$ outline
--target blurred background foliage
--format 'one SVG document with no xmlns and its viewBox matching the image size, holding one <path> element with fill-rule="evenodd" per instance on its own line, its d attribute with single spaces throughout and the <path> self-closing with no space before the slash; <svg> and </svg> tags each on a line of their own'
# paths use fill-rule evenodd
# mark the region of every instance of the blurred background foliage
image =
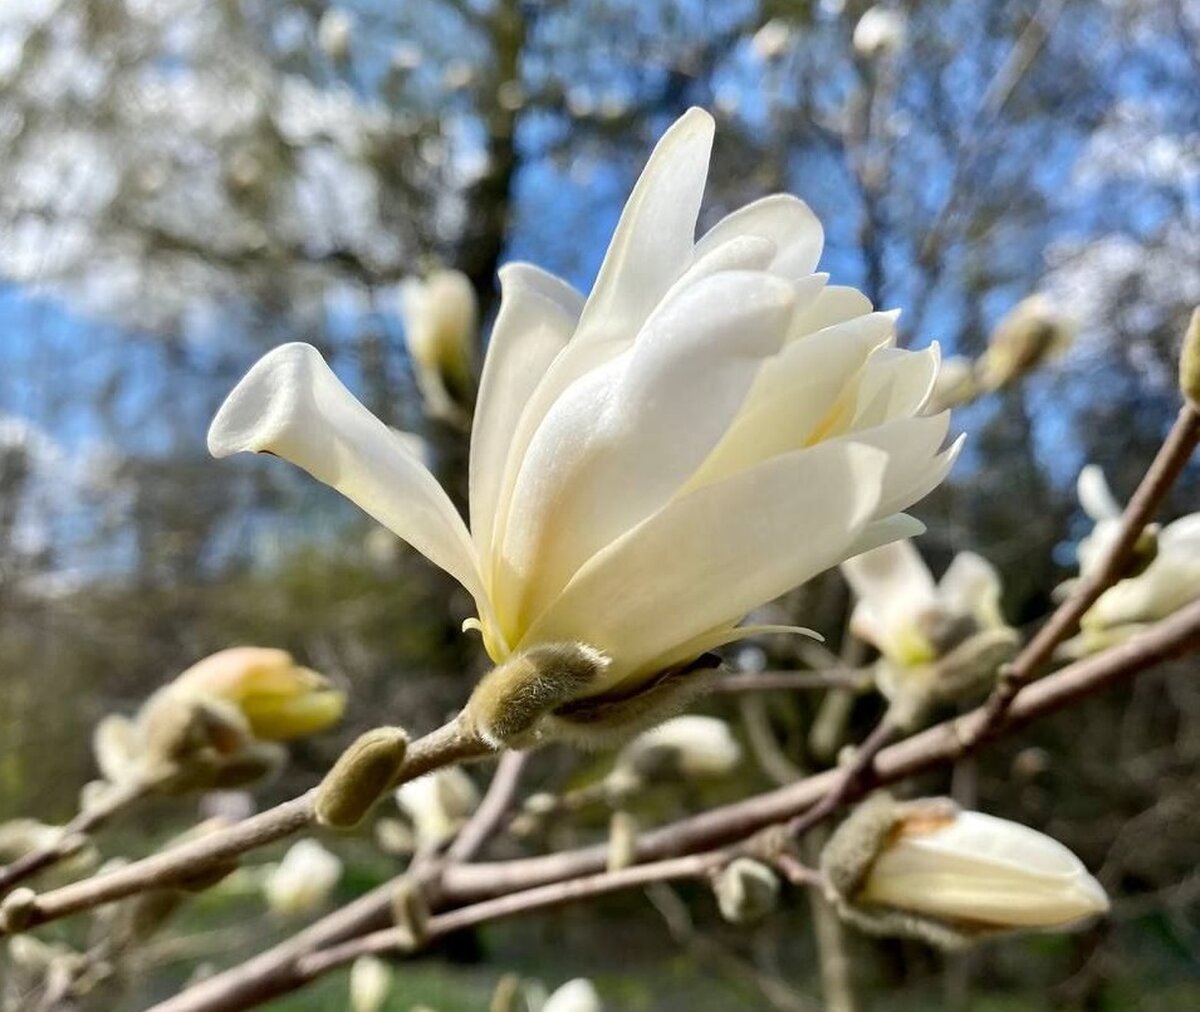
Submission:
<svg viewBox="0 0 1200 1012">
<path fill-rule="evenodd" d="M 235 642 L 283 646 L 353 690 L 345 727 L 297 747 L 290 773 L 261 800 L 310 784 L 353 733 L 385 717 L 424 731 L 460 704 L 484 657 L 458 626 L 471 605 L 452 582 L 317 483 L 273 460 L 210 461 L 202 437 L 218 401 L 254 359 L 282 340 L 312 341 L 380 418 L 423 436 L 435 470 L 463 498 L 465 437 L 423 417 L 400 327 L 398 283 L 439 264 L 464 270 L 490 318 L 499 263 L 528 258 L 587 289 L 635 174 L 664 126 L 693 103 L 718 116 L 718 140 L 702 226 L 750 198 L 785 189 L 810 202 L 827 229 L 822 268 L 885 307 L 900 307 L 904 342 L 975 356 L 999 317 L 1031 292 L 1046 292 L 1081 325 L 1072 349 L 1026 382 L 955 414 L 970 441 L 949 483 L 916 511 L 931 527 L 921 544 L 937 570 L 961 547 L 979 550 L 1003 571 L 1008 618 L 1023 625 L 1043 614 L 1086 526 L 1072 487 L 1083 462 L 1102 463 L 1120 497 L 1130 493 L 1177 407 L 1173 365 L 1186 316 L 1200 296 L 1200 5 L 1194 0 L 910 0 L 889 5 L 907 21 L 901 42 L 871 51 L 852 37 L 867 4 L 856 0 L 343 0 L 4 0 L 0 15 L 0 814 L 67 818 L 91 769 L 88 730 L 103 713 L 125 711 L 198 657 Z M 1078 851 L 1118 898 L 1112 923 L 1082 936 L 1015 942 L 950 961 L 908 945 L 852 941 L 867 1007 L 1182 1009 L 1200 1004 L 1200 890 L 1194 864 L 1200 829 L 1200 684 L 1186 662 L 1052 721 L 925 785 L 1047 830 Z M 638 895 L 482 932 L 476 944 L 403 969 L 395 1007 L 479 1008 L 504 969 L 556 980 L 588 973 L 617 1008 L 820 1008 L 811 923 L 797 908 L 748 933 L 719 924 L 707 899 L 665 918 Z M 193 928 L 222 926 L 211 949 L 144 975 L 141 998 L 176 985 L 199 958 L 236 959 L 246 917 L 196 904 Z M 776 606 L 839 643 L 847 596 L 831 575 Z M 772 696 L 764 710 L 799 765 L 816 699 Z M 183 806 L 154 808 L 114 843 L 140 854 L 193 814 Z M 554 787 L 604 765 L 553 750 L 537 759 L 530 779 Z M 388 864 L 364 847 L 345 897 L 386 875 Z M 281 1008 L 342 1008 L 338 978 Z M 1174 491 L 1167 516 L 1195 509 L 1200 478 L 1192 467 Z M 768 778 L 749 765 L 737 789 L 765 788 Z M 773 643 L 771 661 L 796 664 L 795 645 Z M 705 706 L 737 720 L 736 706 Z"/>
</svg>

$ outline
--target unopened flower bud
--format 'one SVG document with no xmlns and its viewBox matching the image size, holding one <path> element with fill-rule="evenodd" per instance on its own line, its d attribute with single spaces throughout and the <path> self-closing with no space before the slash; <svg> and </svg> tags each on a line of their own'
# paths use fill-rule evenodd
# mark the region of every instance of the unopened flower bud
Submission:
<svg viewBox="0 0 1200 1012">
<path fill-rule="evenodd" d="M 846 919 L 873 933 L 919 937 L 949 948 L 1000 932 L 1028 928 L 1062 928 L 1107 910 L 1108 901 L 1101 886 L 1087 872 L 1077 857 L 1056 841 L 1027 827 L 976 812 L 964 812 L 946 798 L 900 804 L 879 796 L 855 812 L 831 837 L 822 856 L 822 868 L 833 900 Z"/>
<path fill-rule="evenodd" d="M 105 779 L 111 784 L 124 783 L 136 778 L 140 770 L 139 739 L 137 727 L 133 721 L 123 715 L 111 714 L 101 719 L 95 727 L 92 738 L 93 752 L 98 766 Z"/>
<path fill-rule="evenodd" d="M 760 862 L 750 858 L 741 857 L 734 860 L 722 870 L 715 880 L 714 889 L 721 915 L 728 921 L 735 924 L 747 924 L 762 920 L 778 906 L 779 880 L 774 871 Z"/>
<path fill-rule="evenodd" d="M 368 955 L 359 957 L 352 965 L 349 976 L 350 1001 L 352 1012 L 378 1012 L 383 1008 L 392 985 L 392 972 L 387 963 L 377 957 Z"/>
<path fill-rule="evenodd" d="M 453 766 L 442 768 L 418 779 L 407 782 L 395 791 L 397 805 L 412 820 L 419 850 L 434 849 L 451 838 L 478 806 L 480 799 L 478 790 L 468 774 L 458 767 Z"/>
<path fill-rule="evenodd" d="M 380 727 L 364 733 L 342 754 L 319 786 L 315 803 L 315 814 L 321 824 L 341 829 L 355 827 L 390 787 L 403 763 L 407 749 L 408 737 L 402 729 L 393 727 Z"/>
<path fill-rule="evenodd" d="M 269 874 L 264 884 L 264 893 L 272 913 L 287 917 L 304 915 L 320 907 L 327 900 L 342 875 L 342 862 L 314 840 L 306 838 L 296 843 L 288 850 L 283 859 Z"/>
<path fill-rule="evenodd" d="M 235 706 L 245 718 L 254 737 L 266 740 L 289 740 L 309 735 L 325 729 L 340 719 L 345 707 L 345 694 L 333 688 L 325 677 L 310 669 L 297 665 L 288 652 L 274 648 L 238 647 L 218 652 L 197 663 L 175 679 L 170 688 L 178 692 L 223 700 Z"/>
<path fill-rule="evenodd" d="M 1200 306 L 1193 310 L 1184 338 L 1180 359 L 1180 386 L 1182 394 L 1196 410 L 1200 410 Z"/>
<path fill-rule="evenodd" d="M 402 877 L 396 883 L 390 896 L 390 909 L 394 926 L 403 930 L 408 936 L 411 948 L 415 949 L 424 943 L 428 936 L 428 925 L 430 914 L 428 902 L 419 884 L 410 877 Z"/>
<path fill-rule="evenodd" d="M 0 900 L 0 932 L 7 934 L 17 934 L 24 931 L 31 924 L 37 908 L 37 895 L 33 889 L 24 886 L 14 889 Z"/>
<path fill-rule="evenodd" d="M 790 25 L 783 18 L 773 18 L 762 25 L 751 38 L 751 49 L 758 58 L 767 62 L 776 60 L 785 55 L 794 40 L 794 34 Z"/>
<path fill-rule="evenodd" d="M 865 11 L 855 26 L 852 41 L 856 53 L 865 58 L 879 58 L 888 56 L 898 51 L 904 44 L 906 32 L 906 21 L 903 13 L 877 4 Z"/>
<path fill-rule="evenodd" d="M 983 390 L 996 390 L 1018 379 L 1041 366 L 1050 358 L 1064 351 L 1074 339 L 1076 327 L 1074 322 L 1058 311 L 1048 298 L 1042 295 L 1034 295 L 1022 301 L 1000 321 L 991 335 L 988 348 L 978 365 L 978 378 Z"/>
<path fill-rule="evenodd" d="M 456 270 L 437 270 L 422 279 L 409 279 L 400 288 L 400 306 L 407 346 L 427 414 L 435 418 L 450 418 L 470 408 L 478 318 L 478 305 L 474 289 L 466 275 Z"/>
<path fill-rule="evenodd" d="M 550 995 L 542 1007 L 542 1012 L 603 1012 L 603 1005 L 593 983 L 585 978 L 576 978 L 563 984 Z"/>
<path fill-rule="evenodd" d="M 928 415 L 938 414 L 945 410 L 959 406 L 972 400 L 977 394 L 973 362 L 964 356 L 952 356 L 942 360 L 936 377 L 932 394 L 924 412 Z"/>
<path fill-rule="evenodd" d="M 334 62 L 343 62 L 349 57 L 354 27 L 354 21 L 348 12 L 332 6 L 324 12 L 317 26 L 317 41 L 323 52 Z"/>
<path fill-rule="evenodd" d="M 727 775 L 736 768 L 742 757 L 742 750 L 725 722 L 713 717 L 690 715 L 671 719 L 639 735 L 621 749 L 613 769 L 619 775 L 632 774 L 643 781 L 675 776 L 687 779 L 715 778 Z"/>
<path fill-rule="evenodd" d="M 486 743 L 495 747 L 529 745 L 537 738 L 539 720 L 552 711 L 577 697 L 592 685 L 609 664 L 609 659 L 599 651 L 578 642 L 540 646 L 514 656 L 485 675 L 476 687 L 463 712 L 464 726 Z"/>
</svg>

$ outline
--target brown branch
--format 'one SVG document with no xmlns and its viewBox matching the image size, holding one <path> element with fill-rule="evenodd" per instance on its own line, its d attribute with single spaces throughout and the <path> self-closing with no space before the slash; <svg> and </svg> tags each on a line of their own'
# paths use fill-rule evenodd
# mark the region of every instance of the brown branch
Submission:
<svg viewBox="0 0 1200 1012">
<path fill-rule="evenodd" d="M 306 793 L 230 827 L 151 856 L 114 871 L 71 884 L 38 896 L 21 915 L 21 929 L 32 927 L 151 889 L 182 885 L 215 868 L 235 861 L 241 855 L 313 826 L 316 788 Z M 490 747 L 464 736 L 453 721 L 411 744 L 395 784 L 407 782 L 445 765 L 490 754 Z"/>
<path fill-rule="evenodd" d="M 1099 561 L 1094 571 L 1080 581 L 1072 592 L 1003 673 L 998 685 L 984 706 L 984 719 L 973 728 L 973 743 L 988 736 L 1001 726 L 1005 713 L 1023 686 L 1038 676 L 1050 662 L 1057 647 L 1077 629 L 1081 619 L 1102 593 L 1122 577 L 1139 537 L 1193 453 L 1200 437 L 1200 412 L 1192 404 L 1184 403 L 1171 430 L 1123 513 L 1118 534 Z"/>
<path fill-rule="evenodd" d="M 141 783 L 132 782 L 114 786 L 101 797 L 81 811 L 61 829 L 50 843 L 27 852 L 0 870 L 0 897 L 16 885 L 38 873 L 57 864 L 78 851 L 79 847 L 86 844 L 86 838 L 115 815 L 129 807 L 146 793 L 147 787 Z"/>
<path fill-rule="evenodd" d="M 460 904 L 460 909 L 430 919 L 440 930 L 518 912 L 552 906 L 579 896 L 574 890 L 581 880 L 595 890 L 601 880 L 609 886 L 593 894 L 647 881 L 661 881 L 661 862 L 733 844 L 768 826 L 789 820 L 819 802 L 844 774 L 833 769 L 759 796 L 685 819 L 639 836 L 637 855 L 642 864 L 621 871 L 631 879 L 607 879 L 605 844 L 521 860 L 447 866 L 430 896 L 431 906 L 442 911 Z M 394 884 L 390 881 L 249 962 L 217 975 L 156 1007 L 152 1012 L 229 1012 L 249 1008 L 304 986 L 314 972 L 315 953 L 327 949 L 324 967 L 329 969 L 328 952 L 344 941 L 386 928 Z M 1024 689 L 1003 716 L 996 734 L 1010 732 L 1161 662 L 1200 647 L 1200 604 L 1199 600 L 1119 646 L 1076 663 Z M 944 722 L 881 750 L 869 770 L 852 785 L 845 800 L 852 800 L 874 785 L 891 783 L 957 759 L 982 742 L 977 737 L 971 745 L 971 730 L 987 717 L 985 706 L 956 719 Z M 697 865 L 678 864 L 686 878 Z M 388 948 L 395 939 L 387 937 L 376 943 Z"/>
<path fill-rule="evenodd" d="M 517 792 L 522 774 L 528 759 L 528 752 L 509 751 L 502 754 L 491 782 L 482 801 L 471 818 L 462 829 L 447 850 L 445 860 L 449 863 L 459 863 L 472 860 L 500 826 Z"/>
</svg>

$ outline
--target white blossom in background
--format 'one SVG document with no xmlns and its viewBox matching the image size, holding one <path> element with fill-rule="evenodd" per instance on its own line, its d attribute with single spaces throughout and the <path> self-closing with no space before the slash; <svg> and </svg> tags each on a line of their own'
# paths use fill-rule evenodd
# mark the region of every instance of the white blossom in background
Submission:
<svg viewBox="0 0 1200 1012">
<path fill-rule="evenodd" d="M 742 750 L 726 722 L 717 718 L 695 715 L 687 715 L 670 719 L 636 737 L 620 750 L 614 764 L 614 773 L 623 776 L 646 777 L 664 769 L 688 779 L 706 779 L 728 775 L 738 766 L 742 757 Z"/>
<path fill-rule="evenodd" d="M 342 862 L 313 839 L 304 839 L 293 845 L 286 853 L 282 861 L 268 873 L 263 886 L 264 894 L 271 912 L 286 917 L 302 916 L 318 910 L 328 899 L 341 877 Z"/>
<path fill-rule="evenodd" d="M 575 978 L 563 984 L 552 993 L 541 1008 L 541 1012 L 603 1012 L 603 1006 L 598 993 L 591 981 L 585 978 Z"/>
<path fill-rule="evenodd" d="M 900 540 L 844 562 L 841 568 L 857 599 L 849 624 L 852 632 L 878 649 L 882 656 L 874 671 L 879 690 L 898 707 L 897 716 L 904 720 L 914 719 L 928 701 L 968 694 L 993 677 L 1000 664 L 1009 659 L 1019 643 L 1017 634 L 1006 624 L 1000 610 L 1001 585 L 998 571 L 985 559 L 973 552 L 958 552 L 938 583 L 912 543 Z"/>
<path fill-rule="evenodd" d="M 399 297 L 407 347 L 427 413 L 434 418 L 448 418 L 462 411 L 472 385 L 478 326 L 478 302 L 473 286 L 462 272 L 455 270 L 436 270 L 422 278 L 410 278 L 400 286 Z"/>
<path fill-rule="evenodd" d="M 501 271 L 502 301 L 485 362 L 470 444 L 470 531 L 430 472 L 346 390 L 311 346 L 281 346 L 259 362 L 224 402 L 208 435 L 213 454 L 269 450 L 334 486 L 459 580 L 474 597 L 485 646 L 496 663 L 548 643 L 584 643 L 603 652 L 610 661 L 579 698 L 630 696 L 670 669 L 756 631 L 737 625 L 747 613 L 848 557 L 915 532 L 922 526 L 902 512 L 942 481 L 956 454 L 942 450 L 949 416 L 921 416 L 938 371 L 937 347 L 916 354 L 893 347 L 895 314 L 874 312 L 863 295 L 814 273 L 822 244 L 822 228 L 806 204 L 786 194 L 768 197 L 732 213 L 697 241 L 694 235 L 715 127 L 709 114 L 692 109 L 660 141 L 629 199 L 590 298 L 529 264 L 510 264 Z"/>
<path fill-rule="evenodd" d="M 867 58 L 879 58 L 889 56 L 899 51 L 904 45 L 907 29 L 904 12 L 880 5 L 875 5 L 865 11 L 856 24 L 853 32 L 852 43 L 855 50 L 860 56 Z"/>
<path fill-rule="evenodd" d="M 764 61 L 770 61 L 782 57 L 793 46 L 794 34 L 792 27 L 783 18 L 773 18 L 762 25 L 751 38 L 751 49 L 758 58 Z"/>
<path fill-rule="evenodd" d="M 935 413 L 956 407 L 973 399 L 977 391 L 974 375 L 974 364 L 971 359 L 961 356 L 953 356 L 942 360 L 932 396 L 926 408 L 927 413 Z"/>
<path fill-rule="evenodd" d="M 377 957 L 368 955 L 357 958 L 352 965 L 349 976 L 349 987 L 351 1003 L 351 1012 L 379 1012 L 385 1005 L 392 982 L 392 971 L 388 964 Z"/>
<path fill-rule="evenodd" d="M 863 902 L 929 915 L 949 922 L 1003 929 L 1064 927 L 1105 912 L 1110 905 L 1103 889 L 1071 851 L 1051 838 L 1022 825 L 976 812 L 962 811 L 949 820 L 914 820 L 901 826 L 874 861 L 857 898 Z"/>
<path fill-rule="evenodd" d="M 354 20 L 351 14 L 341 8 L 330 7 L 322 15 L 317 26 L 317 42 L 324 53 L 334 62 L 343 62 L 349 57 L 354 34 Z"/>
<path fill-rule="evenodd" d="M 412 821 L 418 849 L 423 851 L 436 848 L 453 837 L 478 806 L 480 797 L 478 789 L 468 774 L 458 767 L 445 767 L 430 774 L 404 784 L 395 791 L 396 804 Z"/>
<path fill-rule="evenodd" d="M 1163 526 L 1149 524 L 1134 550 L 1133 572 L 1107 589 L 1080 620 L 1081 633 L 1062 647 L 1065 656 L 1082 656 L 1118 643 L 1154 622 L 1164 618 L 1200 596 L 1200 511 L 1177 519 Z M 1078 479 L 1078 495 L 1083 509 L 1094 522 L 1093 530 L 1077 545 L 1077 558 L 1081 576 L 1092 574 L 1119 534 L 1122 508 L 1111 492 L 1102 470 L 1094 464 L 1083 468 Z M 1074 580 L 1059 591 L 1070 590 Z"/>
</svg>

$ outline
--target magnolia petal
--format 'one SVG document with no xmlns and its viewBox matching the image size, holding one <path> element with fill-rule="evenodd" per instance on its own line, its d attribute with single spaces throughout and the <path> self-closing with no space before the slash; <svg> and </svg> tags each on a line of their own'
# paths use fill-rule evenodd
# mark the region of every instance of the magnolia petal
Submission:
<svg viewBox="0 0 1200 1012">
<path fill-rule="evenodd" d="M 882 424 L 889 419 L 915 414 L 921 411 L 933 393 L 940 362 L 940 346 L 935 342 L 921 352 L 914 352 L 892 348 L 882 348 L 875 352 L 867 366 L 859 393 L 859 407 L 854 420 L 854 428 L 866 428 Z"/>
<path fill-rule="evenodd" d="M 854 403 L 852 383 L 873 350 L 892 336 L 893 314 L 870 314 L 788 343 L 781 352 L 765 363 L 734 423 L 689 483 L 691 488 L 719 480 L 780 453 L 792 451 L 829 434 L 842 407 L 846 425 L 851 421 Z"/>
<path fill-rule="evenodd" d="M 889 460 L 879 512 L 880 516 L 905 510 L 939 484 L 953 465 L 963 441 L 961 436 L 945 452 L 937 453 L 949 428 L 949 411 L 939 415 L 900 418 L 870 429 L 854 432 L 838 438 L 876 446 L 886 451 Z"/>
<path fill-rule="evenodd" d="M 575 383 L 547 415 L 529 447 L 511 500 L 499 580 L 514 580 L 522 588 L 521 601 L 505 586 L 493 587 L 504 627 L 539 613 L 586 559 L 666 503 L 708 454 L 739 409 L 765 357 L 779 348 L 795 298 L 790 283 L 765 273 L 724 272 L 685 289 L 655 312 L 630 351 Z"/>
<path fill-rule="evenodd" d="M 807 310 L 799 314 L 793 322 L 793 336 L 801 336 L 872 313 L 873 307 L 869 299 L 856 289 L 846 286 L 826 286 L 819 296 Z"/>
<path fill-rule="evenodd" d="M 708 652 L 746 639 L 769 635 L 799 635 L 824 643 L 824 637 L 814 630 L 798 626 L 766 624 L 734 625 L 725 624 L 718 628 L 704 633 L 643 664 L 641 668 L 626 676 L 626 680 L 632 683 L 688 662 Z M 616 690 L 619 695 L 620 686 Z"/>
<path fill-rule="evenodd" d="M 1168 556 L 1178 553 L 1188 554 L 1200 564 L 1200 513 L 1194 513 L 1180 518 L 1166 525 L 1161 531 L 1158 538 L 1159 554 Z"/>
<path fill-rule="evenodd" d="M 976 812 L 962 812 L 948 825 L 928 831 L 904 834 L 875 860 L 860 899 L 946 919 L 1011 928 L 1061 926 L 1108 910 L 1108 901 L 1102 888 L 1073 853 L 1058 842 L 1027 827 Z"/>
<path fill-rule="evenodd" d="M 841 570 L 856 595 L 857 601 L 851 619 L 851 628 L 856 635 L 880 649 L 886 644 L 897 627 L 908 622 L 912 616 L 934 604 L 936 592 L 932 575 L 911 541 L 904 540 L 891 543 L 842 562 Z"/>
<path fill-rule="evenodd" d="M 856 539 L 847 557 L 851 557 L 866 553 L 894 541 L 917 537 L 926 532 L 926 525 L 918 519 L 906 513 L 896 513 L 879 520 L 874 521 L 866 526 Z"/>
<path fill-rule="evenodd" d="M 1100 466 L 1092 464 L 1086 466 L 1081 470 L 1077 480 L 1077 494 L 1082 508 L 1091 519 L 1098 522 L 1119 517 L 1122 511 L 1110 488 L 1103 470 Z"/>
<path fill-rule="evenodd" d="M 823 229 L 817 217 L 803 201 L 789 194 L 776 194 L 755 201 L 727 215 L 705 234 L 696 245 L 696 255 L 701 255 L 737 236 L 753 235 L 767 237 L 775 243 L 778 251 L 770 266 L 772 272 L 788 278 L 799 278 L 813 273 L 819 260 L 823 245 Z"/>
<path fill-rule="evenodd" d="M 713 119 L 706 111 L 694 107 L 677 120 L 657 143 L 624 209 L 583 314 L 583 326 L 603 320 L 603 327 L 634 333 L 692 260 L 696 224 L 704 191 L 715 127 Z"/>
<path fill-rule="evenodd" d="M 275 349 L 257 362 L 222 404 L 208 432 L 208 449 L 217 458 L 244 451 L 268 452 L 292 462 L 340 492 L 459 581 L 481 604 L 485 601 L 473 547 L 467 529 L 444 490 L 411 450 L 347 390 L 312 346 L 294 342 Z"/>
<path fill-rule="evenodd" d="M 525 643 L 582 640 L 613 654 L 615 662 L 607 677 L 609 685 L 707 631 L 732 624 L 754 609 L 838 562 L 874 513 L 886 463 L 883 455 L 869 447 L 842 443 L 825 445 L 780 456 L 716 484 L 705 486 L 676 500 L 591 558 L 526 634 Z M 808 528 L 798 532 L 796 518 L 803 518 Z"/>
<path fill-rule="evenodd" d="M 582 299 L 569 285 L 531 265 L 520 263 L 505 265 L 499 272 L 502 290 L 501 305 L 492 333 L 481 380 L 470 450 L 470 494 L 471 528 L 481 561 L 487 562 L 491 548 L 496 507 L 512 439 L 521 413 L 545 371 L 566 344 L 575 327 L 582 308 Z"/>
<path fill-rule="evenodd" d="M 1000 601 L 1002 590 L 999 574 L 989 561 L 974 552 L 965 551 L 957 553 L 938 584 L 938 595 L 951 613 L 972 616 L 985 628 L 994 628 L 1004 624 L 1000 609 Z"/>
</svg>

